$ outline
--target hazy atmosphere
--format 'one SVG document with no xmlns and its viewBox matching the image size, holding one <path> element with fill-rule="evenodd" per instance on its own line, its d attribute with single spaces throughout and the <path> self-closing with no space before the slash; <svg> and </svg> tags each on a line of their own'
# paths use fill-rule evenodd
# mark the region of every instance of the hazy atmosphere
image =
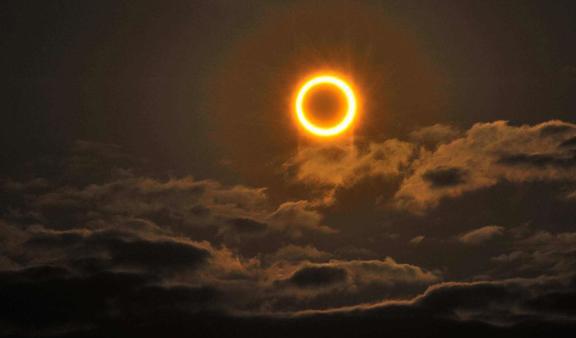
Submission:
<svg viewBox="0 0 576 338">
<path fill-rule="evenodd" d="M 13 337 L 408 337 L 573 337 L 576 326 L 576 1 L 225 1 L 3 1 L 0 5 L 0 160 L 0 336 Z"/>
</svg>

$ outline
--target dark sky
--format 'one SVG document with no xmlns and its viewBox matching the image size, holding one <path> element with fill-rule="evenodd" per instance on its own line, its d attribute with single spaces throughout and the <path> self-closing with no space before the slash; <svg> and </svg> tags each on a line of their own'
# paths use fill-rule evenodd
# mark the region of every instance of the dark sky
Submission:
<svg viewBox="0 0 576 338">
<path fill-rule="evenodd" d="M 445 336 L 560 337 L 576 331 L 576 44 L 576 2 L 566 1 L 227 1 L 3 1 L 0 5 L 0 300 L 0 336 L 235 336 L 240 332 L 255 337 L 332 336 Z M 306 135 L 295 125 L 291 101 L 298 84 L 309 75 L 321 71 L 343 74 L 356 88 L 361 108 L 352 132 L 324 142 Z"/>
</svg>

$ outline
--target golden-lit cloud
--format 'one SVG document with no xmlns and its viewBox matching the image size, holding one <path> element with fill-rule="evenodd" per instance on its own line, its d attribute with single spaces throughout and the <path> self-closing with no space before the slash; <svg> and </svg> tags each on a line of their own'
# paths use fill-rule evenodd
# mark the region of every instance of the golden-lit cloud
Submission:
<svg viewBox="0 0 576 338">
<path fill-rule="evenodd" d="M 576 156 L 574 152 L 576 145 L 576 125 L 556 120 L 534 125 L 513 126 L 504 121 L 475 124 L 463 133 L 453 127 L 438 124 L 413 131 L 408 137 L 410 141 L 393 139 L 365 144 L 348 142 L 313 143 L 304 145 L 283 165 L 297 182 L 328 189 L 324 202 L 333 202 L 337 188 L 348 188 L 365 179 L 379 177 L 395 177 L 401 179 L 398 189 L 392 197 L 392 204 L 399 208 L 419 213 L 437 205 L 443 198 L 455 198 L 465 193 L 494 186 L 502 182 L 512 182 L 516 183 L 544 181 L 551 182 L 561 180 L 574 181 L 576 176 Z M 570 192 L 564 196 L 570 198 Z"/>
<path fill-rule="evenodd" d="M 442 198 L 457 197 L 464 193 L 494 186 L 503 181 L 519 183 L 524 182 L 568 180 L 573 181 L 576 177 L 576 158 L 574 154 L 574 148 L 570 143 L 576 134 L 576 125 L 560 121 L 550 121 L 535 125 L 514 126 L 504 121 L 474 124 L 464 135 L 438 147 L 434 150 L 421 152 L 419 157 L 411 163 L 411 169 L 396 194 L 397 205 L 416 211 L 422 211 L 437 204 Z"/>
<path fill-rule="evenodd" d="M 501 226 L 492 225 L 488 225 L 468 232 L 463 234 L 458 237 L 458 240 L 463 243 L 477 245 L 499 236 L 503 235 L 505 229 Z"/>
<path fill-rule="evenodd" d="M 342 187 L 349 186 L 366 177 L 389 176 L 397 176 L 402 173 L 402 169 L 408 166 L 417 149 L 413 144 L 393 139 L 378 143 L 370 143 L 364 149 L 352 144 L 316 144 L 303 147 L 284 165 L 288 168 L 293 168 L 295 172 L 295 178 L 299 181 L 306 183 L 330 187 Z"/>
</svg>

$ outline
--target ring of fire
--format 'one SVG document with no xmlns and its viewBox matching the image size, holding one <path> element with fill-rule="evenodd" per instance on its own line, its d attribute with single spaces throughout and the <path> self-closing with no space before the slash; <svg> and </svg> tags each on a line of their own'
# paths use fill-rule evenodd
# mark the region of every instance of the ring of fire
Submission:
<svg viewBox="0 0 576 338">
<path fill-rule="evenodd" d="M 315 77 L 306 82 L 299 90 L 296 99 L 296 103 L 295 105 L 297 118 L 302 126 L 308 131 L 315 135 L 325 137 L 337 135 L 347 129 L 351 124 L 355 118 L 357 105 L 354 93 L 351 87 L 343 80 L 337 77 L 329 75 L 324 75 Z M 307 93 L 315 86 L 324 84 L 332 85 L 336 87 L 345 95 L 347 103 L 347 108 L 346 113 L 342 120 L 334 126 L 326 128 L 320 127 L 312 123 L 306 116 L 303 106 Z"/>
</svg>

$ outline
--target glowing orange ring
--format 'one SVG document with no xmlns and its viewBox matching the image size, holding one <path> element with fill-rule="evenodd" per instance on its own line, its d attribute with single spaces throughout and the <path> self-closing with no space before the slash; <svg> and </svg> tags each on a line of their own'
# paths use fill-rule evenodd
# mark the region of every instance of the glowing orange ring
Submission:
<svg viewBox="0 0 576 338">
<path fill-rule="evenodd" d="M 348 128 L 355 118 L 357 106 L 355 95 L 351 87 L 343 80 L 337 77 L 328 75 L 324 75 L 313 78 L 304 84 L 300 89 L 297 95 L 296 102 L 296 114 L 299 121 L 304 128 L 313 134 L 324 137 L 333 136 L 342 132 Z M 347 109 L 346 114 L 340 122 L 334 126 L 327 128 L 318 127 L 318 126 L 309 121 L 303 108 L 303 103 L 308 92 L 314 87 L 323 84 L 327 84 L 335 86 L 345 95 L 347 103 Z"/>
</svg>

